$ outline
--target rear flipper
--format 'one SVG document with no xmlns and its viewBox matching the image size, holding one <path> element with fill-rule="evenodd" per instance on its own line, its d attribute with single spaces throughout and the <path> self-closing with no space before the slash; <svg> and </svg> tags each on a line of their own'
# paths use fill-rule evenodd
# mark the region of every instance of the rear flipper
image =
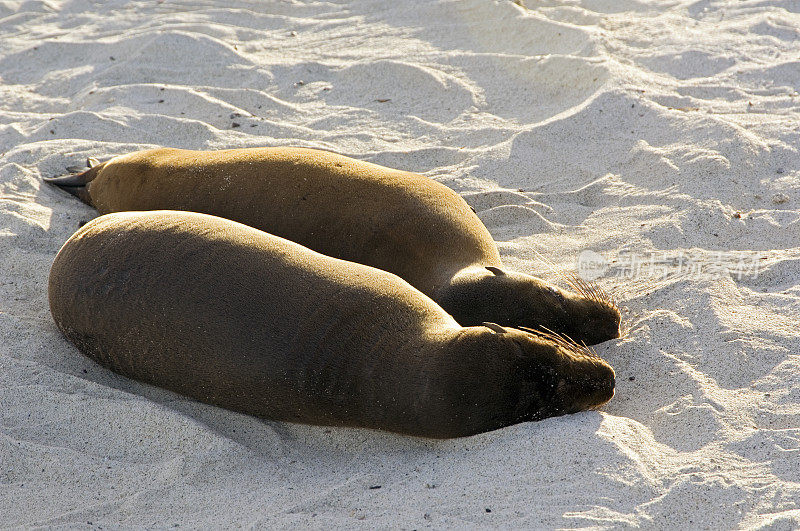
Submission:
<svg viewBox="0 0 800 531">
<path fill-rule="evenodd" d="M 92 204 L 88 189 L 88 184 L 96 177 L 97 171 L 102 165 L 95 158 L 88 158 L 86 167 L 70 166 L 65 169 L 71 173 L 67 175 L 52 177 L 44 177 L 43 180 L 48 183 L 57 186 L 75 196 L 85 203 L 90 205 Z"/>
</svg>

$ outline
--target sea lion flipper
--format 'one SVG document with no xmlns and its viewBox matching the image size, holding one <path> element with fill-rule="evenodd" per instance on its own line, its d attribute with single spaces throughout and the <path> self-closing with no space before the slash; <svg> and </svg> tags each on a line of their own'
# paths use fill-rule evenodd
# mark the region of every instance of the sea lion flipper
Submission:
<svg viewBox="0 0 800 531">
<path fill-rule="evenodd" d="M 86 163 L 86 164 L 88 168 L 92 168 L 100 164 L 99 160 L 93 157 L 88 157 Z"/>
<path fill-rule="evenodd" d="M 48 183 L 56 186 L 79 198 L 83 202 L 91 205 L 91 200 L 87 188 L 88 183 L 94 178 L 95 172 L 83 168 L 83 172 L 74 174 L 52 177 L 44 177 L 43 180 Z M 67 168 L 68 172 L 71 169 Z"/>
<path fill-rule="evenodd" d="M 85 171 L 80 173 L 73 173 L 66 175 L 51 177 L 43 177 L 43 180 L 48 183 L 61 187 L 66 187 L 85 186 L 89 181 L 85 175 Z"/>
</svg>

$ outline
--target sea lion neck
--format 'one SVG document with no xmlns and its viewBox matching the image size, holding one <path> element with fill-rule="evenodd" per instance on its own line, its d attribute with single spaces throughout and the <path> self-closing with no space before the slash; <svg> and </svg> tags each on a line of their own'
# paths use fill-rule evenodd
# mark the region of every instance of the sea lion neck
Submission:
<svg viewBox="0 0 800 531">
<path fill-rule="evenodd" d="M 516 409 L 516 386 L 514 373 L 515 361 L 518 357 L 518 349 L 512 342 L 487 328 L 481 326 L 462 328 L 440 328 L 429 335 L 423 351 L 419 353 L 418 367 L 410 384 L 417 398 L 414 417 L 427 417 L 427 432 L 419 435 L 435 438 L 463 437 L 500 428 L 509 424 Z"/>
<path fill-rule="evenodd" d="M 515 309 L 518 305 L 515 300 L 520 298 L 524 282 L 517 278 L 519 274 L 508 272 L 496 264 L 486 265 L 470 265 L 452 272 L 449 278 L 439 287 L 434 296 L 435 300 L 463 326 L 476 326 L 488 320 L 504 326 L 523 324 L 515 320 Z"/>
</svg>

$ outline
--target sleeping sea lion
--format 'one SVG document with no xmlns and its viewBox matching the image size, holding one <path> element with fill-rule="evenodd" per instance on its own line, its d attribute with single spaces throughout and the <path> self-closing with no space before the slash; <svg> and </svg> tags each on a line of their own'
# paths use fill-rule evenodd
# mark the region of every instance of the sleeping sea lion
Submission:
<svg viewBox="0 0 800 531">
<path fill-rule="evenodd" d="M 63 334 L 90 358 L 118 373 L 219 406 L 273 420 L 323 425 L 371 428 L 424 437 L 441 438 L 466 436 L 514 424 L 597 407 L 613 397 L 614 373 L 609 365 L 590 351 L 561 339 L 495 325 L 463 327 L 429 298 L 392 273 L 319 254 L 297 244 L 226 219 L 189 212 L 157 211 L 117 213 L 98 217 L 77 231 L 64 245 L 54 260 L 49 279 L 49 298 L 52 316 Z"/>
</svg>

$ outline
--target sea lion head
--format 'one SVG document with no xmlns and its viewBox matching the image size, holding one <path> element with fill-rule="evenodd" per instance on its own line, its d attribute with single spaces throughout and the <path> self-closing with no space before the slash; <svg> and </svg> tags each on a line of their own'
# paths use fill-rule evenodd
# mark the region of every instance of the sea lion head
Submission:
<svg viewBox="0 0 800 531">
<path fill-rule="evenodd" d="M 518 384 L 516 402 L 513 412 L 516 421 L 531 421 L 598 408 L 610 400 L 614 396 L 615 376 L 613 368 L 589 348 L 574 343 L 562 336 L 551 334 L 544 335 L 505 327 L 503 335 L 519 350 L 514 365 L 514 373 Z"/>
<path fill-rule="evenodd" d="M 478 326 L 459 328 L 449 338 L 449 355 L 441 356 L 434 382 L 424 385 L 425 394 L 434 393 L 438 399 L 429 401 L 436 406 L 425 414 L 426 418 L 435 419 L 425 436 L 440 438 L 463 436 L 492 430 L 522 422 L 535 421 L 597 408 L 609 401 L 614 396 L 615 374 L 611 366 L 588 347 L 576 344 L 564 336 L 501 326 L 488 322 Z"/>
<path fill-rule="evenodd" d="M 523 326 L 539 330 L 554 331 L 567 336 L 579 343 L 590 345 L 620 337 L 620 313 L 615 303 L 603 290 L 576 277 L 565 277 L 575 291 L 563 290 L 531 275 L 491 267 L 474 268 L 458 273 L 440 295 L 443 305 L 447 305 L 455 319 L 464 326 L 475 326 L 482 322 L 481 316 L 492 315 L 497 323 L 504 326 Z"/>
</svg>

